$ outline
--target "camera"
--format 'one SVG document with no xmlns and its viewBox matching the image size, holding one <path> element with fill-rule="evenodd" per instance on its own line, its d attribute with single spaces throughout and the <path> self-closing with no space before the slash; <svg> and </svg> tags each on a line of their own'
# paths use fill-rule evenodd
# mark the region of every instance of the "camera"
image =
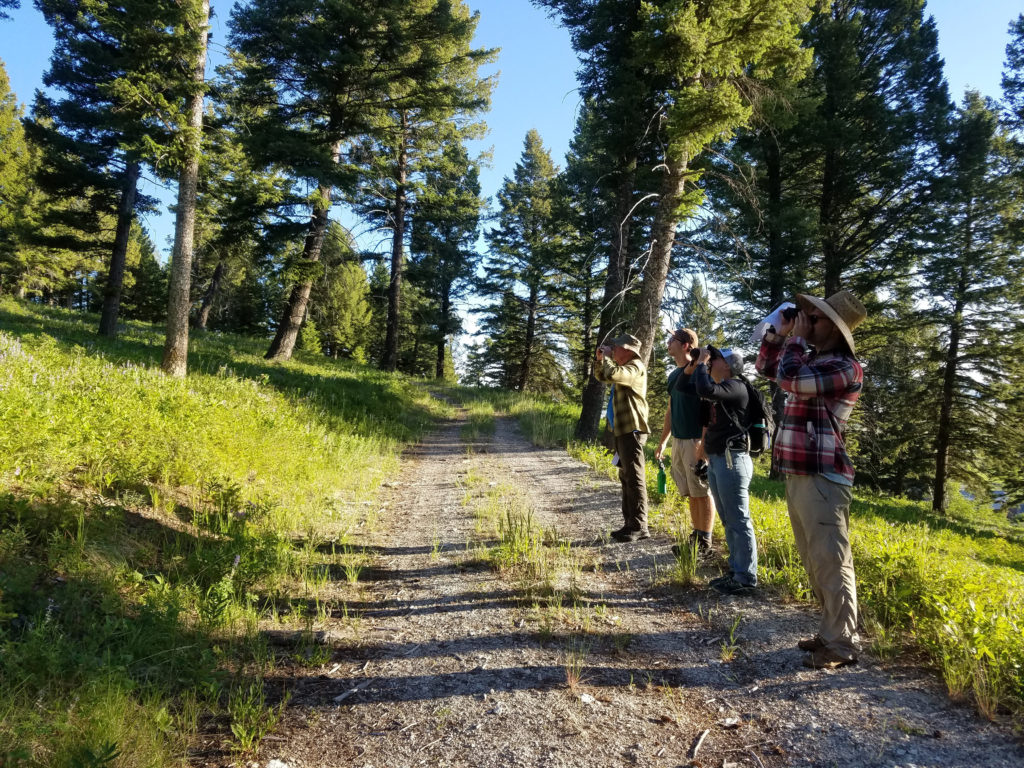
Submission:
<svg viewBox="0 0 1024 768">
<path fill-rule="evenodd" d="M 693 466 L 693 470 L 697 478 L 703 481 L 707 481 L 708 475 L 708 463 L 705 459 L 701 459 Z"/>
<path fill-rule="evenodd" d="M 782 310 L 781 314 L 784 319 L 788 321 L 794 320 L 796 318 L 800 311 L 799 307 L 788 307 Z"/>
<path fill-rule="evenodd" d="M 700 348 L 694 348 L 689 351 L 689 357 L 692 361 L 696 361 L 700 355 Z"/>
</svg>

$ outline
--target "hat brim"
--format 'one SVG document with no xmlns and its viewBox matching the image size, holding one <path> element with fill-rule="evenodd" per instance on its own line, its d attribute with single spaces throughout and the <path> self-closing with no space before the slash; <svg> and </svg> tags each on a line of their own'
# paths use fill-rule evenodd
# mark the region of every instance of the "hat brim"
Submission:
<svg viewBox="0 0 1024 768">
<path fill-rule="evenodd" d="M 838 327 L 844 338 L 852 355 L 855 354 L 855 343 L 851 332 L 846 323 L 831 306 L 825 300 L 804 294 L 798 294 L 796 298 L 801 309 L 806 312 L 812 307 L 818 309 L 824 314 Z"/>
<path fill-rule="evenodd" d="M 631 345 L 627 344 L 621 345 L 614 345 L 620 348 L 625 349 L 631 352 L 638 357 L 641 356 L 641 352 L 637 349 Z"/>
</svg>

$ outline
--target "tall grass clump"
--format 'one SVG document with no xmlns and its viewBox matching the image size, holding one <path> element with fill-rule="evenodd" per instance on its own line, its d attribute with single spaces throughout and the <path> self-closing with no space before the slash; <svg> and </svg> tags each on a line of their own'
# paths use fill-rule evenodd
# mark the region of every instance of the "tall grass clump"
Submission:
<svg viewBox="0 0 1024 768">
<path fill-rule="evenodd" d="M 203 717 L 221 714 L 232 702 L 229 691 L 254 689 L 271 660 L 256 631 L 278 604 L 288 605 L 321 565 L 307 561 L 294 541 L 321 536 L 344 540 L 383 479 L 394 473 L 403 446 L 424 432 L 436 414 L 427 393 L 404 378 L 311 356 L 276 365 L 261 359 L 266 341 L 211 333 L 194 338 L 191 375 L 182 380 L 166 378 L 158 369 L 164 335 L 161 328 L 129 322 L 117 342 L 101 339 L 93 333 L 98 318 L 0 299 L 0 581 L 0 762 L 65 765 L 104 762 L 157 765 L 179 761 Z M 286 693 L 268 690 L 249 720 L 266 724 Z M 301 615 L 306 602 L 296 598 L 289 614 Z M 259 739 L 235 736 L 250 750 Z"/>
</svg>

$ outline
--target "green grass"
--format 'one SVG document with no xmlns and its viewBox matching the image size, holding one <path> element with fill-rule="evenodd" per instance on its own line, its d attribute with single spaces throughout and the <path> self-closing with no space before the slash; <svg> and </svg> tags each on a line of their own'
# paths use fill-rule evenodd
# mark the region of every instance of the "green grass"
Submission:
<svg viewBox="0 0 1024 768">
<path fill-rule="evenodd" d="M 182 765 L 187 743 L 206 718 L 224 718 L 239 751 L 252 751 L 274 723 L 285 691 L 263 691 L 262 676 L 275 660 L 257 629 L 280 620 L 306 628 L 326 613 L 320 598 L 330 557 L 312 544 L 332 539 L 342 544 L 382 482 L 396 470 L 401 449 L 424 432 L 441 412 L 427 392 L 404 378 L 299 353 L 290 364 L 264 362 L 265 341 L 217 334 L 194 336 L 189 377 L 172 380 L 158 372 L 163 329 L 133 322 L 114 343 L 95 336 L 96 318 L 7 300 L 0 301 L 0 574 L 0 764 Z"/>
</svg>

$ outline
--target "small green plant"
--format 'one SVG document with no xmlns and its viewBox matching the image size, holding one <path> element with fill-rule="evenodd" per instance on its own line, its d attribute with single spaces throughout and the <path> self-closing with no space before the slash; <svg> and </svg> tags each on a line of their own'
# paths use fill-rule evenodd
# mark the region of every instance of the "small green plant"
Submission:
<svg viewBox="0 0 1024 768">
<path fill-rule="evenodd" d="M 585 663 L 590 651 L 589 643 L 572 637 L 565 651 L 564 664 L 566 679 L 566 685 L 574 694 L 585 680 Z"/>
<path fill-rule="evenodd" d="M 264 686 L 262 680 L 239 683 L 229 692 L 227 710 L 231 725 L 231 731 L 234 737 L 233 746 L 237 752 L 248 753 L 256 750 L 262 741 L 276 726 L 289 698 L 286 694 L 276 708 L 266 705 Z"/>
<path fill-rule="evenodd" d="M 736 632 L 742 618 L 741 616 L 736 616 L 730 628 L 727 640 L 721 644 L 720 658 L 722 662 L 727 663 L 733 661 L 736 657 L 739 647 L 736 638 Z"/>
</svg>

